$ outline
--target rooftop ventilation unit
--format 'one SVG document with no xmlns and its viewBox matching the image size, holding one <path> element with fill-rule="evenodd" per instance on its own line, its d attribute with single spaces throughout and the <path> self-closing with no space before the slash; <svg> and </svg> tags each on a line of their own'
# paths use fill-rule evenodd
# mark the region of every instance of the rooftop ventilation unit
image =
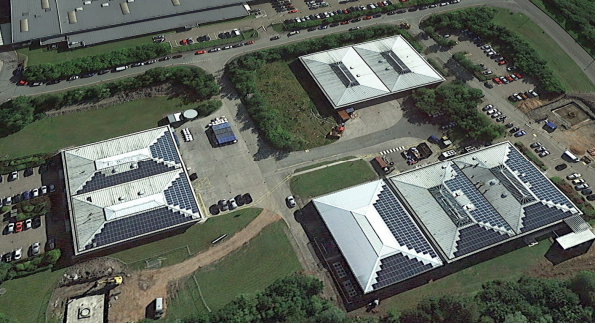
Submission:
<svg viewBox="0 0 597 324">
<path fill-rule="evenodd" d="M 140 196 L 144 195 L 146 193 L 143 191 L 139 191 L 138 194 Z"/>
<path fill-rule="evenodd" d="M 50 7 L 49 4 L 49 0 L 41 0 L 41 5 L 42 9 L 48 9 Z"/>
<path fill-rule="evenodd" d="M 134 0 L 127 0 L 128 3 L 134 2 Z"/>
<path fill-rule="evenodd" d="M 120 3 L 121 11 L 122 9 L 122 14 L 125 15 L 130 14 L 130 11 L 127 3 Z"/>
<path fill-rule="evenodd" d="M 121 196 L 117 199 L 120 201 L 124 201 L 125 199 L 125 198 Z"/>
<path fill-rule="evenodd" d="M 68 14 L 69 23 L 72 24 L 76 23 L 77 21 L 76 12 L 74 11 L 69 11 Z"/>
<path fill-rule="evenodd" d="M 102 2 L 101 7 L 108 7 L 109 5 L 109 3 L 103 3 Z"/>
<path fill-rule="evenodd" d="M 84 1 L 85 6 L 86 5 L 89 5 L 93 2 L 91 1 Z"/>
<path fill-rule="evenodd" d="M 135 163 L 134 163 L 130 165 L 130 168 L 133 169 L 138 167 L 139 166 Z"/>
<path fill-rule="evenodd" d="M 83 7 L 78 7 L 74 10 L 77 11 L 82 11 L 83 9 Z"/>
<path fill-rule="evenodd" d="M 171 0 L 173 5 L 175 6 L 179 6 L 180 5 L 180 1 L 178 0 Z"/>
</svg>

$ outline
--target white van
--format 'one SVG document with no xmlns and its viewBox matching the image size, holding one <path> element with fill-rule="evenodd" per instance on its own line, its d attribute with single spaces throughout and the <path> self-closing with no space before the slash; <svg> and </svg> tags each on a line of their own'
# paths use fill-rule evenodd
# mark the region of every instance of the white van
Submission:
<svg viewBox="0 0 597 324">
<path fill-rule="evenodd" d="M 579 162 L 580 160 L 579 158 L 574 155 L 574 154 L 567 150 L 563 152 L 563 155 L 569 159 L 574 162 Z"/>
<path fill-rule="evenodd" d="M 119 66 L 121 67 L 116 67 L 115 70 L 115 72 L 120 72 L 125 70 L 128 69 L 128 66 Z"/>
</svg>

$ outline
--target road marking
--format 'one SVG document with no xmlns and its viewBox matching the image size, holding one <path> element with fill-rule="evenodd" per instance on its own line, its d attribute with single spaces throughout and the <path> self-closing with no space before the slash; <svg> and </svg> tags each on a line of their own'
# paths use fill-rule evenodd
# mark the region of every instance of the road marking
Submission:
<svg viewBox="0 0 597 324">
<path fill-rule="evenodd" d="M 400 146 L 395 148 L 394 148 L 380 152 L 380 155 L 384 155 L 398 151 L 401 151 L 405 149 L 405 146 Z"/>
</svg>

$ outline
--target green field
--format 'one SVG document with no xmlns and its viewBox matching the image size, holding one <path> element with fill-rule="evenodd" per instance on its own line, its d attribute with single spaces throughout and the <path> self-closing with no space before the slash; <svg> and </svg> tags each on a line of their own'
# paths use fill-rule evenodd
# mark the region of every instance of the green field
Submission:
<svg viewBox="0 0 597 324">
<path fill-rule="evenodd" d="M 383 310 L 393 309 L 402 310 L 414 307 L 422 299 L 426 297 L 432 297 L 446 295 L 472 295 L 481 290 L 484 282 L 495 280 L 515 280 L 541 261 L 551 245 L 550 240 L 541 240 L 538 245 L 531 247 L 524 247 L 470 267 L 433 282 L 386 299 L 381 303 Z"/>
<path fill-rule="evenodd" d="M 358 160 L 343 163 L 293 177 L 290 181 L 290 188 L 294 194 L 303 198 L 309 198 L 318 196 L 362 183 L 376 179 L 377 176 L 370 165 L 365 160 Z"/>
<path fill-rule="evenodd" d="M 8 155 L 13 158 L 39 153 L 50 153 L 62 148 L 90 143 L 147 129 L 158 126 L 157 122 L 169 113 L 195 107 L 197 105 L 182 105 L 181 100 L 176 98 L 160 97 L 154 97 L 145 99 L 132 101 L 100 109 L 92 110 L 53 117 L 39 120 L 27 126 L 23 130 L 0 139 L 0 150 L 3 156 Z"/>
<path fill-rule="evenodd" d="M 316 93 L 320 90 L 314 89 L 309 89 L 305 90 L 297 78 L 304 78 L 306 80 L 311 80 L 307 73 L 299 68 L 295 69 L 290 67 L 297 62 L 292 63 L 287 61 L 277 61 L 265 64 L 257 70 L 256 84 L 258 89 L 268 101 L 272 109 L 277 111 L 276 119 L 280 119 L 282 127 L 289 132 L 296 138 L 302 138 L 306 141 L 302 144 L 302 149 L 310 148 L 325 145 L 332 141 L 325 138 L 327 134 L 336 123 L 330 116 L 324 120 L 320 115 L 315 105 L 307 93 Z M 313 86 L 317 88 L 313 82 L 305 83 L 306 86 Z M 298 71 L 305 72 L 305 75 L 294 75 Z M 317 102 L 318 106 L 322 107 L 326 104 Z"/>
<path fill-rule="evenodd" d="M 505 9 L 496 9 L 499 11 L 493 21 L 497 25 L 504 26 L 519 34 L 535 48 L 541 58 L 547 61 L 547 66 L 554 71 L 554 75 L 562 82 L 567 92 L 573 91 L 590 92 L 594 92 L 594 85 L 578 66 L 555 41 L 538 26 L 525 15 L 521 13 L 511 14 L 509 10 Z"/>
<path fill-rule="evenodd" d="M 194 274 L 207 305 L 212 311 L 219 309 L 240 294 L 249 293 L 254 293 L 267 287 L 277 279 L 301 270 L 301 266 L 290 243 L 286 234 L 287 227 L 284 221 L 280 220 L 263 229 L 258 235 L 240 249 L 230 254 L 223 259 L 205 268 L 200 269 Z M 194 280 L 190 278 L 183 283 L 182 288 L 177 294 L 175 298 L 169 301 L 167 315 L 164 321 L 173 322 L 185 318 L 197 312 L 205 312 L 206 308 L 201 300 L 199 292 Z"/>
<path fill-rule="evenodd" d="M 0 313 L 4 314 L 10 318 L 13 322 L 36 323 L 46 322 L 45 315 L 46 309 L 52 293 L 58 281 L 66 270 L 62 269 L 53 272 L 49 271 L 39 273 L 19 279 L 15 279 L 7 281 L 0 285 L 0 288 L 6 288 L 6 293 L 0 297 Z M 58 319 L 48 319 L 48 321 L 55 321 Z"/>
<path fill-rule="evenodd" d="M 178 249 L 173 253 L 169 253 L 165 261 L 161 264 L 165 266 L 183 261 L 188 255 L 188 251 L 183 247 L 188 246 L 190 253 L 195 254 L 207 249 L 212 246 L 211 241 L 223 234 L 228 234 L 229 237 L 245 227 L 260 214 L 261 209 L 255 208 L 249 208 L 219 216 L 210 218 L 204 223 L 196 224 L 189 228 L 182 234 L 167 237 L 155 242 L 150 243 L 135 247 L 110 255 L 112 257 L 121 260 L 126 263 L 132 263 L 149 259 L 155 259 L 155 257 L 164 253 Z M 141 269 L 144 266 L 145 262 L 138 262 Z"/>
<path fill-rule="evenodd" d="M 152 37 L 153 35 L 139 37 L 97 45 L 94 45 L 90 47 L 81 48 L 70 50 L 66 49 L 58 51 L 59 50 L 47 50 L 46 47 L 32 49 L 28 48 L 22 48 L 17 50 L 17 53 L 28 58 L 27 66 L 48 63 L 59 63 L 70 60 L 108 52 L 115 50 L 134 47 L 140 45 L 151 43 L 153 42 Z M 154 35 L 156 35 L 176 33 L 173 31 L 162 32 Z"/>
</svg>

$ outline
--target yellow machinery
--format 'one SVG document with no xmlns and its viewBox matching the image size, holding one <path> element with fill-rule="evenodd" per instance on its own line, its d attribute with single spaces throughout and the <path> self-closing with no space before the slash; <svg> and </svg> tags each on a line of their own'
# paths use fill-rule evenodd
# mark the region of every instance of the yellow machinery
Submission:
<svg viewBox="0 0 597 324">
<path fill-rule="evenodd" d="M 400 25 L 401 28 L 406 29 L 410 29 L 411 27 L 411 25 L 405 22 L 401 22 Z"/>
<path fill-rule="evenodd" d="M 115 277 L 109 278 L 101 280 L 99 280 L 96 282 L 96 286 L 100 285 L 101 284 L 112 285 L 117 286 L 121 284 L 122 284 L 122 280 L 123 280 L 121 276 L 117 276 Z"/>
</svg>

